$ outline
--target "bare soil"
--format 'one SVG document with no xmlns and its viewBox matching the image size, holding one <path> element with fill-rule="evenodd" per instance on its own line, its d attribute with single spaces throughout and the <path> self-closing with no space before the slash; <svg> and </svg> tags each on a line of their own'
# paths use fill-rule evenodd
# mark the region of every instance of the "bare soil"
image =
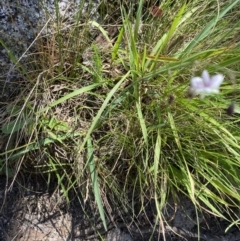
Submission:
<svg viewBox="0 0 240 241">
<path fill-rule="evenodd" d="M 93 227 L 95 227 L 105 240 L 111 241 L 164 240 L 164 235 L 156 229 L 155 232 L 144 233 L 140 231 L 145 229 L 147 225 L 146 218 L 152 220 L 154 216 L 152 207 L 155 203 L 149 203 L 145 211 L 145 215 L 138 215 L 139 233 L 131 232 L 131 222 L 126 220 L 132 220 L 130 216 L 124 218 L 126 223 L 123 225 L 114 219 L 110 225 L 108 233 L 103 229 L 98 227 L 97 221 L 99 218 L 96 210 L 92 210 L 86 205 L 84 208 L 80 203 L 76 195 L 69 195 L 70 199 L 69 205 L 55 184 L 46 185 L 46 180 L 37 176 L 33 176 L 16 181 L 11 190 L 6 192 L 6 188 L 10 186 L 11 180 L 7 181 L 5 176 L 0 176 L 0 202 L 1 206 L 0 219 L 0 240 L 5 241 L 15 240 L 16 241 L 42 241 L 93 240 L 101 240 L 97 232 Z M 175 227 L 183 228 L 192 232 L 197 232 L 196 213 L 193 205 L 186 197 L 182 197 L 180 201 L 177 205 L 170 201 L 165 211 L 166 217 L 171 225 Z M 208 214 L 201 213 L 198 218 L 200 223 L 201 233 L 213 235 L 223 235 L 222 241 L 235 241 L 240 240 L 240 232 L 236 226 L 231 228 L 226 235 L 224 231 L 228 224 L 226 221 L 214 217 Z M 184 240 L 193 241 L 198 239 L 182 237 L 172 232 L 170 233 L 165 233 L 165 240 L 177 241 Z"/>
</svg>

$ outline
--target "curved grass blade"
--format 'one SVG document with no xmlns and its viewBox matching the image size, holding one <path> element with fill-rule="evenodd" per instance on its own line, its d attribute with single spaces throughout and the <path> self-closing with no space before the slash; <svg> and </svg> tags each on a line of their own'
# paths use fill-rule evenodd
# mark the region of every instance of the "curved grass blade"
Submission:
<svg viewBox="0 0 240 241">
<path fill-rule="evenodd" d="M 90 138 L 88 138 L 87 143 L 88 159 L 88 163 L 91 177 L 93 189 L 94 194 L 97 204 L 101 219 L 103 223 L 105 230 L 107 230 L 107 225 L 106 221 L 103 207 L 102 202 L 100 191 L 99 187 L 98 178 L 97 172 L 95 164 L 94 156 L 92 143 Z"/>
</svg>

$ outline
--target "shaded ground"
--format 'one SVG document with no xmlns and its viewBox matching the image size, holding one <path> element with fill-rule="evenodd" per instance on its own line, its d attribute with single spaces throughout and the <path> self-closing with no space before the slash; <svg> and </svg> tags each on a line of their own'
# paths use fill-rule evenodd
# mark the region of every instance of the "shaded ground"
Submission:
<svg viewBox="0 0 240 241">
<path fill-rule="evenodd" d="M 154 215 L 152 206 L 155 204 L 148 203 L 145 211 L 147 215 L 140 214 L 134 221 L 139 228 L 139 233 L 131 230 L 133 220 L 129 221 L 131 217 L 125 217 L 126 224 L 114 218 L 109 224 L 109 231 L 105 232 L 99 225 L 97 212 L 86 205 L 84 212 L 76 196 L 70 195 L 71 200 L 68 206 L 62 194 L 54 185 L 46 186 L 44 180 L 36 177 L 26 178 L 20 182 L 15 182 L 11 191 L 9 191 L 5 197 L 6 178 L 2 176 L 0 179 L 0 202 L 1 206 L 0 221 L 0 240 L 33 241 L 39 241 L 82 240 L 101 240 L 100 238 L 96 238 L 97 234 L 92 227 L 95 225 L 106 240 L 111 241 L 159 240 L 164 240 L 162 235 L 156 230 L 153 235 L 144 231 L 148 227 L 152 227 L 147 223 L 146 218 L 153 219 Z M 170 220 L 171 225 L 188 230 L 193 232 L 197 232 L 197 225 L 189 219 L 196 220 L 195 211 L 190 201 L 183 197 L 180 204 L 176 206 L 169 204 L 166 210 L 166 219 Z M 202 233 L 214 235 L 223 235 L 226 241 L 235 241 L 240 240 L 240 232 L 236 227 L 232 228 L 228 234 L 224 234 L 224 231 L 227 226 L 226 222 L 222 220 L 218 220 L 206 214 L 204 215 L 198 215 Z M 172 233 L 166 233 L 166 240 L 176 241 L 185 240 L 193 241 L 197 238 L 184 238 Z M 12 183 L 9 181 L 8 186 Z"/>
</svg>

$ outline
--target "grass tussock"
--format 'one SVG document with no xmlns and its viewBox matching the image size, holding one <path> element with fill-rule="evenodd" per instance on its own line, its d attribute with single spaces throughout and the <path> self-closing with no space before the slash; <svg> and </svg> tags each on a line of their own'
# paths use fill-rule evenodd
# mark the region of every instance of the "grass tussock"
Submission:
<svg viewBox="0 0 240 241">
<path fill-rule="evenodd" d="M 106 19 L 107 25 L 91 21 L 82 23 L 79 19 L 68 28 L 57 18 L 56 30 L 53 34 L 36 38 L 36 51 L 31 55 L 24 86 L 16 99 L 7 105 L 2 123 L 2 135 L 8 140 L 1 154 L 1 173 L 15 179 L 19 172 L 39 172 L 56 179 L 67 200 L 69 191 L 74 190 L 86 200 L 95 200 L 102 220 L 106 226 L 105 202 L 107 197 L 110 202 L 126 211 L 135 209 L 133 200 L 139 200 L 143 209 L 147 201 L 154 200 L 159 218 L 163 218 L 161 212 L 169 196 L 177 196 L 182 193 L 190 198 L 198 210 L 204 210 L 235 223 L 239 223 L 239 215 L 233 210 L 240 209 L 239 170 L 240 166 L 238 109 L 239 73 L 239 17 L 238 1 L 193 1 L 176 3 L 166 0 L 161 4 L 162 14 L 158 17 L 151 15 L 151 11 L 140 1 L 136 8 L 128 9 L 119 3 L 119 16 L 114 12 L 112 6 L 101 5 L 101 13 L 107 11 L 115 17 L 116 22 Z M 199 76 L 205 68 L 212 74 L 216 72 L 222 73 L 225 77 L 220 94 L 203 97 L 196 96 L 191 99 L 188 94 L 189 83 L 192 76 Z M 230 116 L 225 112 L 233 100 L 235 107 Z M 94 25 L 96 34 L 92 34 Z"/>
</svg>

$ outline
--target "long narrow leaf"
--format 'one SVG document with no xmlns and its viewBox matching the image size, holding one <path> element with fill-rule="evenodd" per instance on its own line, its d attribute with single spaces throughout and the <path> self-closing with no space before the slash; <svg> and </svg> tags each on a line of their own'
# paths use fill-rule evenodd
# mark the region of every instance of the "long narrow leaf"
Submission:
<svg viewBox="0 0 240 241">
<path fill-rule="evenodd" d="M 80 145 L 80 150 L 84 150 L 83 149 L 87 142 L 90 136 L 97 124 L 100 119 L 101 116 L 105 109 L 107 108 L 108 104 L 112 97 L 118 89 L 120 86 L 126 79 L 129 76 L 130 72 L 127 72 L 122 78 L 113 88 L 108 94 L 104 102 L 99 110 L 97 114 L 92 122 L 92 123 L 83 141 L 81 147 Z"/>
<path fill-rule="evenodd" d="M 208 36 L 212 29 L 221 18 L 237 4 L 240 0 L 235 0 L 223 10 L 205 26 L 205 28 L 190 42 L 189 43 L 185 48 L 182 53 L 183 53 L 183 55 L 190 52 L 195 46 L 205 38 Z"/>
<path fill-rule="evenodd" d="M 103 207 L 102 202 L 99 186 L 98 177 L 96 168 L 95 163 L 93 149 L 92 143 L 90 137 L 87 142 L 88 142 L 87 146 L 88 154 L 88 160 L 90 173 L 92 182 L 93 190 L 96 202 L 97 202 L 97 204 L 101 219 L 103 223 L 105 230 L 107 230 L 107 225 L 106 221 Z"/>
</svg>

